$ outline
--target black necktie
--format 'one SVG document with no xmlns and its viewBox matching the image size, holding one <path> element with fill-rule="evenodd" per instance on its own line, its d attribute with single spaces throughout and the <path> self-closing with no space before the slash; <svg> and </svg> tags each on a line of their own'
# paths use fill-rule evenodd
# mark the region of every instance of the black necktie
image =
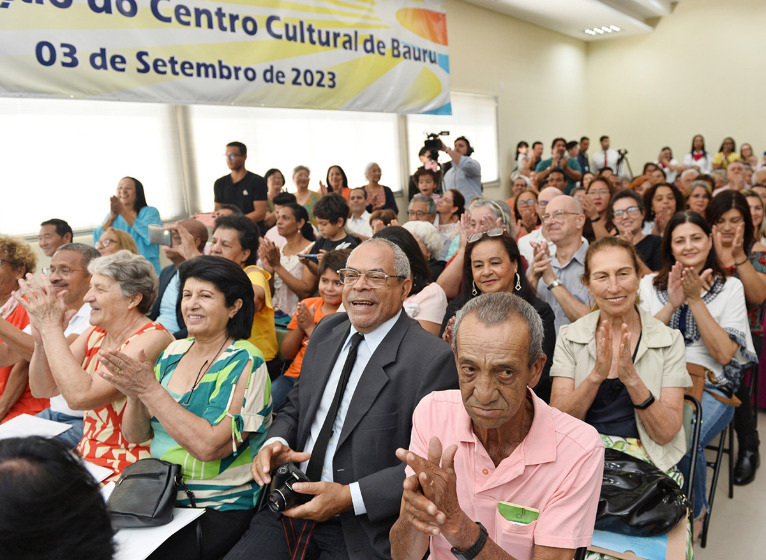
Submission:
<svg viewBox="0 0 766 560">
<path fill-rule="evenodd" d="M 352 337 L 348 355 L 344 364 L 332 403 L 323 424 L 313 448 L 306 472 L 307 477 L 312 481 L 320 481 L 326 453 L 329 440 L 333 432 L 333 425 L 357 356 L 359 345 L 365 336 L 357 331 Z"/>
</svg>

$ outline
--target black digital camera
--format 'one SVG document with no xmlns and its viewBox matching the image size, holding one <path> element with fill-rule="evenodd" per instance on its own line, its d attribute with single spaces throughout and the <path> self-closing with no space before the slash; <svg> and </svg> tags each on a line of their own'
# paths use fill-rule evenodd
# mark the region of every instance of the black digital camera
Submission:
<svg viewBox="0 0 766 560">
<path fill-rule="evenodd" d="M 277 513 L 290 509 L 298 505 L 305 504 L 313 498 L 313 495 L 299 493 L 292 488 L 294 483 L 299 482 L 311 482 L 305 474 L 292 462 L 288 462 L 274 470 L 271 475 L 272 481 L 268 488 L 267 503 L 270 510 Z"/>
</svg>

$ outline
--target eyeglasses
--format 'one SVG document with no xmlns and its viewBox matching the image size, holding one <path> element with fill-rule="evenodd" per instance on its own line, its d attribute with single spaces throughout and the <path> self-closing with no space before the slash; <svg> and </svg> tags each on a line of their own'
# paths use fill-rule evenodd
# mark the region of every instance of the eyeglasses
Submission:
<svg viewBox="0 0 766 560">
<path fill-rule="evenodd" d="M 607 189 L 599 189 L 597 190 L 593 189 L 595 190 L 591 190 L 586 194 L 597 195 L 609 195 L 610 193 L 611 192 Z"/>
<path fill-rule="evenodd" d="M 106 239 L 102 241 L 100 240 L 95 243 L 95 248 L 98 249 L 109 247 L 108 246 L 113 243 L 116 243 L 116 240 L 108 239 Z"/>
<path fill-rule="evenodd" d="M 71 273 L 79 271 L 83 271 L 86 269 L 71 269 L 67 267 L 47 267 L 42 269 L 42 271 L 47 277 L 51 277 L 54 273 L 58 273 L 61 277 L 67 277 L 71 275 Z"/>
<path fill-rule="evenodd" d="M 414 211 L 416 210 L 410 210 L 407 215 L 411 218 L 416 218 L 419 220 L 431 214 L 428 213 L 430 212 L 420 210 Z"/>
<path fill-rule="evenodd" d="M 565 215 L 581 215 L 576 212 L 571 212 L 562 210 L 558 210 L 549 215 L 548 213 L 541 215 L 542 222 L 553 221 L 559 222 L 563 220 Z"/>
<path fill-rule="evenodd" d="M 641 211 L 638 206 L 632 206 L 624 210 L 618 210 L 613 212 L 612 215 L 615 218 L 621 218 L 625 216 L 631 216 Z"/>
<path fill-rule="evenodd" d="M 549 201 L 544 200 L 542 201 L 538 200 L 537 203 L 539 207 L 544 208 L 546 207 Z"/>
<path fill-rule="evenodd" d="M 226 159 L 232 160 L 238 157 L 241 157 L 241 154 L 225 154 L 222 156 Z"/>
<path fill-rule="evenodd" d="M 343 269 L 336 270 L 340 277 L 341 282 L 346 285 L 353 285 L 363 276 L 367 284 L 372 287 L 377 288 L 384 286 L 388 278 L 393 278 L 404 279 L 404 276 L 396 275 L 389 275 L 384 272 L 375 270 L 362 272 L 352 268 L 343 268 Z"/>
<path fill-rule="evenodd" d="M 477 242 L 486 236 L 487 238 L 499 237 L 504 234 L 504 230 L 501 228 L 494 228 L 484 232 L 479 232 L 475 233 L 468 237 L 467 242 L 469 243 L 473 243 Z"/>
<path fill-rule="evenodd" d="M 526 200 L 520 200 L 515 203 L 519 206 L 532 205 L 534 205 L 537 201 L 534 199 L 528 199 Z"/>
</svg>

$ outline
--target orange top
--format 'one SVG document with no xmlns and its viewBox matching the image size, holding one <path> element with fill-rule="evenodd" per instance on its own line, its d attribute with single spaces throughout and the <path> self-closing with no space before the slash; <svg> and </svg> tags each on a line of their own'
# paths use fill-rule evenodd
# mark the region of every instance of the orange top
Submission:
<svg viewBox="0 0 766 560">
<path fill-rule="evenodd" d="M 283 375 L 296 378 L 299 377 L 302 363 L 306 347 L 310 338 L 304 336 L 301 345 L 301 347 L 287 371 Z M 310 308 L 314 307 L 314 320 L 315 324 L 327 315 L 322 310 L 324 300 L 320 297 L 302 299 L 302 302 Z M 296 313 L 288 325 L 287 329 L 294 330 L 298 327 L 296 317 Z"/>
<path fill-rule="evenodd" d="M 15 404 L 9 410 L 5 417 L 0 422 L 4 422 L 22 414 L 27 414 L 34 415 L 49 407 L 49 399 L 39 398 L 34 398 L 27 382 L 23 392 Z M 6 318 L 9 323 L 21 330 L 25 328 L 30 322 L 26 311 L 21 304 L 17 304 L 16 306 Z M 0 369 L 0 396 L 4 392 L 14 364 Z"/>
<path fill-rule="evenodd" d="M 83 437 L 78 446 L 78 451 L 86 461 L 115 471 L 115 474 L 104 482 L 116 480 L 123 469 L 140 459 L 151 457 L 149 447 L 150 441 L 139 444 L 131 444 L 122 436 L 121 425 L 128 397 L 123 397 L 97 409 L 87 411 L 84 416 Z M 106 337 L 106 332 L 96 326 L 88 336 L 86 354 L 83 365 L 86 372 L 92 374 L 99 368 L 99 361 L 96 356 Z M 118 349 L 122 351 L 127 345 L 142 333 L 153 330 L 166 330 L 160 323 L 148 322 L 126 340 Z"/>
</svg>

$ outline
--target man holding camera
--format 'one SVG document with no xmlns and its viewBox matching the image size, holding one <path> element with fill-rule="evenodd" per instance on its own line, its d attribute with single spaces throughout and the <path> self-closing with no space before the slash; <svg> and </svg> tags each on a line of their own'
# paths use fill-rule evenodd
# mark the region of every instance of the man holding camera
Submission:
<svg viewBox="0 0 766 560">
<path fill-rule="evenodd" d="M 483 189 L 481 181 L 481 166 L 477 161 L 470 157 L 474 151 L 466 137 L 462 136 L 456 139 L 454 143 L 454 150 L 442 142 L 442 149 L 450 156 L 452 165 L 445 174 L 443 180 L 444 186 L 443 190 L 456 189 L 464 196 L 466 208 L 474 198 L 482 195 Z"/>
<path fill-rule="evenodd" d="M 346 313 L 329 314 L 316 326 L 307 346 L 300 377 L 268 432 L 269 437 L 252 465 L 254 479 L 269 492 L 274 469 L 289 462 L 297 463 L 310 481 L 277 488 L 285 495 L 297 492 L 313 498 L 306 503 L 287 508 L 280 516 L 266 508 L 255 515 L 247 533 L 225 559 L 229 560 L 248 559 L 255 556 L 269 559 L 314 558 L 353 559 L 390 558 L 389 531 L 397 518 L 405 470 L 394 454 L 397 448 L 409 445 L 412 414 L 420 399 L 434 390 L 458 387 L 453 355 L 448 345 L 424 330 L 403 312 L 403 303 L 411 288 L 409 261 L 401 249 L 384 239 L 371 239 L 358 246 L 349 257 L 346 268 L 339 270 L 343 284 L 343 302 Z"/>
</svg>

